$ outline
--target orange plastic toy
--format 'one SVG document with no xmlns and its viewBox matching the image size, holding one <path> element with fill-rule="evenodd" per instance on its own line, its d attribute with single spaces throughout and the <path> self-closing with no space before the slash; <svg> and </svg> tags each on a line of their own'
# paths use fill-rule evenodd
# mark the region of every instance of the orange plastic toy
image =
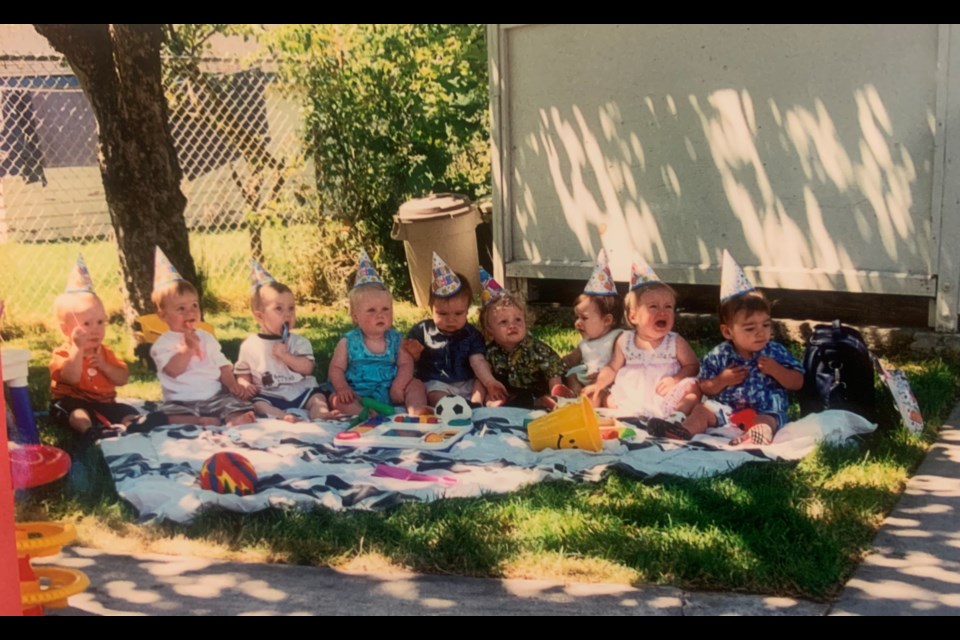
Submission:
<svg viewBox="0 0 960 640">
<path fill-rule="evenodd" d="M 60 552 L 62 547 L 76 538 L 76 528 L 71 524 L 29 522 L 15 524 L 16 545 L 19 573 L 20 594 L 24 615 L 42 615 L 46 608 L 61 608 L 67 606 L 67 598 L 83 591 L 89 586 L 89 578 L 80 571 L 55 567 L 32 567 L 31 558 L 54 555 Z M 71 463 L 69 456 L 59 449 L 44 445 L 25 445 L 10 449 L 13 487 L 19 489 L 36 487 L 62 478 L 69 470 Z"/>
<path fill-rule="evenodd" d="M 32 568 L 30 558 L 57 554 L 62 546 L 77 537 L 74 525 L 51 523 L 30 523 L 14 524 L 13 489 L 36 487 L 63 477 L 70 469 L 70 459 L 62 450 L 42 445 L 26 445 L 9 449 L 4 396 L 0 392 L 0 616 L 41 615 L 46 607 L 54 608 L 66 606 L 68 597 L 84 590 L 90 584 L 87 576 L 79 571 L 54 567 Z M 0 361 L 0 378 L 2 378 L 2 361 Z"/>
<path fill-rule="evenodd" d="M 68 605 L 67 598 L 83 591 L 89 586 L 89 579 L 85 574 L 77 570 L 54 567 L 31 567 L 30 558 L 53 555 L 60 552 L 62 546 L 74 540 L 76 536 L 76 530 L 72 524 L 30 522 L 16 524 L 17 544 L 17 551 L 19 558 L 21 597 L 23 608 L 23 615 L 42 615 L 46 608 L 62 608 Z"/>
<path fill-rule="evenodd" d="M 54 481 L 63 477 L 69 470 L 71 463 L 69 456 L 63 451 L 55 447 L 44 445 L 15 445 L 9 451 L 13 488 L 18 489 L 24 489 L 37 487 Z"/>
</svg>

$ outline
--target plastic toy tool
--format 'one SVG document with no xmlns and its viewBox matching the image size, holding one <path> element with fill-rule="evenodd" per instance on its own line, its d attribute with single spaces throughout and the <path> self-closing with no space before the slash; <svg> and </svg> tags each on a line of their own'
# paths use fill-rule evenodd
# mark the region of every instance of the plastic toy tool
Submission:
<svg viewBox="0 0 960 640">
<path fill-rule="evenodd" d="M 394 414 L 395 410 L 393 406 L 389 403 L 381 402 L 371 398 L 361 398 L 360 403 L 363 408 L 359 414 L 350 422 L 350 428 L 365 422 L 371 417 L 371 412 L 381 416 L 389 416 Z"/>
</svg>

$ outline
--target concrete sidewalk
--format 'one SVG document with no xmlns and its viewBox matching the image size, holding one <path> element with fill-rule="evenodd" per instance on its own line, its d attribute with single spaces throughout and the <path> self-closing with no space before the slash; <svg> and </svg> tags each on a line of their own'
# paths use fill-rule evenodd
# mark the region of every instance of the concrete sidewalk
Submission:
<svg viewBox="0 0 960 640">
<path fill-rule="evenodd" d="M 874 543 L 876 551 L 865 559 L 835 603 L 825 604 L 785 598 L 737 594 L 687 592 L 677 588 L 656 586 L 636 588 L 618 584 L 572 584 L 535 580 L 499 580 L 393 573 L 355 574 L 322 568 L 213 561 L 194 557 L 150 555 L 128 556 L 85 548 L 69 548 L 52 563 L 81 569 L 90 577 L 91 587 L 84 593 L 70 598 L 70 607 L 47 615 L 623 615 L 960 615 L 960 428 L 960 404 L 953 411 L 939 439 L 908 484 L 902 498 L 883 526 Z"/>
<path fill-rule="evenodd" d="M 909 482 L 900 501 L 884 522 L 873 544 L 875 550 L 858 568 L 831 610 L 829 615 L 960 615 L 960 427 L 960 404 L 953 410 L 936 443 Z"/>
<path fill-rule="evenodd" d="M 619 584 L 569 584 L 537 580 L 502 580 L 393 573 L 356 574 L 312 567 L 212 561 L 193 557 L 152 555 L 128 556 L 73 546 L 56 559 L 55 565 L 82 569 L 91 579 L 91 587 L 84 593 L 70 598 L 70 607 L 46 615 L 183 615 L 187 616 L 282 615 L 521 615 L 824 615 L 829 605 L 784 598 L 734 594 L 692 593 L 669 587 L 644 587 L 639 589 Z"/>
</svg>

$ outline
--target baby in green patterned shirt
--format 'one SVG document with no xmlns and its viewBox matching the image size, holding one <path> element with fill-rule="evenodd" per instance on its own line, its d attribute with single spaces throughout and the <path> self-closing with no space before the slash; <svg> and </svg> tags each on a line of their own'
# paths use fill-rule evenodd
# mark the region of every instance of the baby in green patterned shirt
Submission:
<svg viewBox="0 0 960 640">
<path fill-rule="evenodd" d="M 504 401 L 488 402 L 488 406 L 511 406 L 529 408 L 551 408 L 555 404 L 550 398 L 552 387 L 561 384 L 565 369 L 560 357 L 551 347 L 527 333 L 525 310 L 517 299 L 507 293 L 502 293 L 486 304 L 480 312 L 480 324 L 487 340 L 487 357 L 494 375 L 507 389 L 508 397 Z"/>
</svg>

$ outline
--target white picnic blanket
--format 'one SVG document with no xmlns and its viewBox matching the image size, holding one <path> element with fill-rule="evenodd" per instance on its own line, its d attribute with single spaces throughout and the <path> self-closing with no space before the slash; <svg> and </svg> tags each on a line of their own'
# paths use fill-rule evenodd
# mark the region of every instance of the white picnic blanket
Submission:
<svg viewBox="0 0 960 640">
<path fill-rule="evenodd" d="M 699 477 L 725 473 L 745 463 L 799 459 L 812 452 L 819 441 L 842 442 L 874 430 L 877 426 L 857 415 L 842 411 L 828 411 L 788 424 L 778 432 L 772 445 L 760 448 L 731 447 L 726 444 L 739 431 L 729 428 L 698 436 L 688 443 L 650 437 L 638 428 L 635 438 L 605 441 L 601 453 L 569 449 L 534 452 L 529 446 L 523 422 L 530 413 L 524 409 L 476 409 L 473 431 L 447 451 L 345 448 L 334 445 L 334 436 L 347 426 L 342 422 L 292 423 L 267 419 L 235 428 L 203 428 L 191 425 L 160 427 L 146 434 L 129 434 L 100 443 L 119 494 L 138 510 L 141 521 L 167 519 L 186 524 L 202 509 L 214 506 L 247 513 L 274 507 L 311 509 L 319 504 L 334 510 L 349 509 L 382 510 L 403 502 L 511 492 L 543 480 L 597 481 L 611 468 L 642 478 L 661 476 Z M 201 489 L 198 479 L 201 466 L 209 456 L 223 450 L 241 454 L 253 464 L 259 479 L 257 493 L 247 496 L 224 495 Z"/>
</svg>

